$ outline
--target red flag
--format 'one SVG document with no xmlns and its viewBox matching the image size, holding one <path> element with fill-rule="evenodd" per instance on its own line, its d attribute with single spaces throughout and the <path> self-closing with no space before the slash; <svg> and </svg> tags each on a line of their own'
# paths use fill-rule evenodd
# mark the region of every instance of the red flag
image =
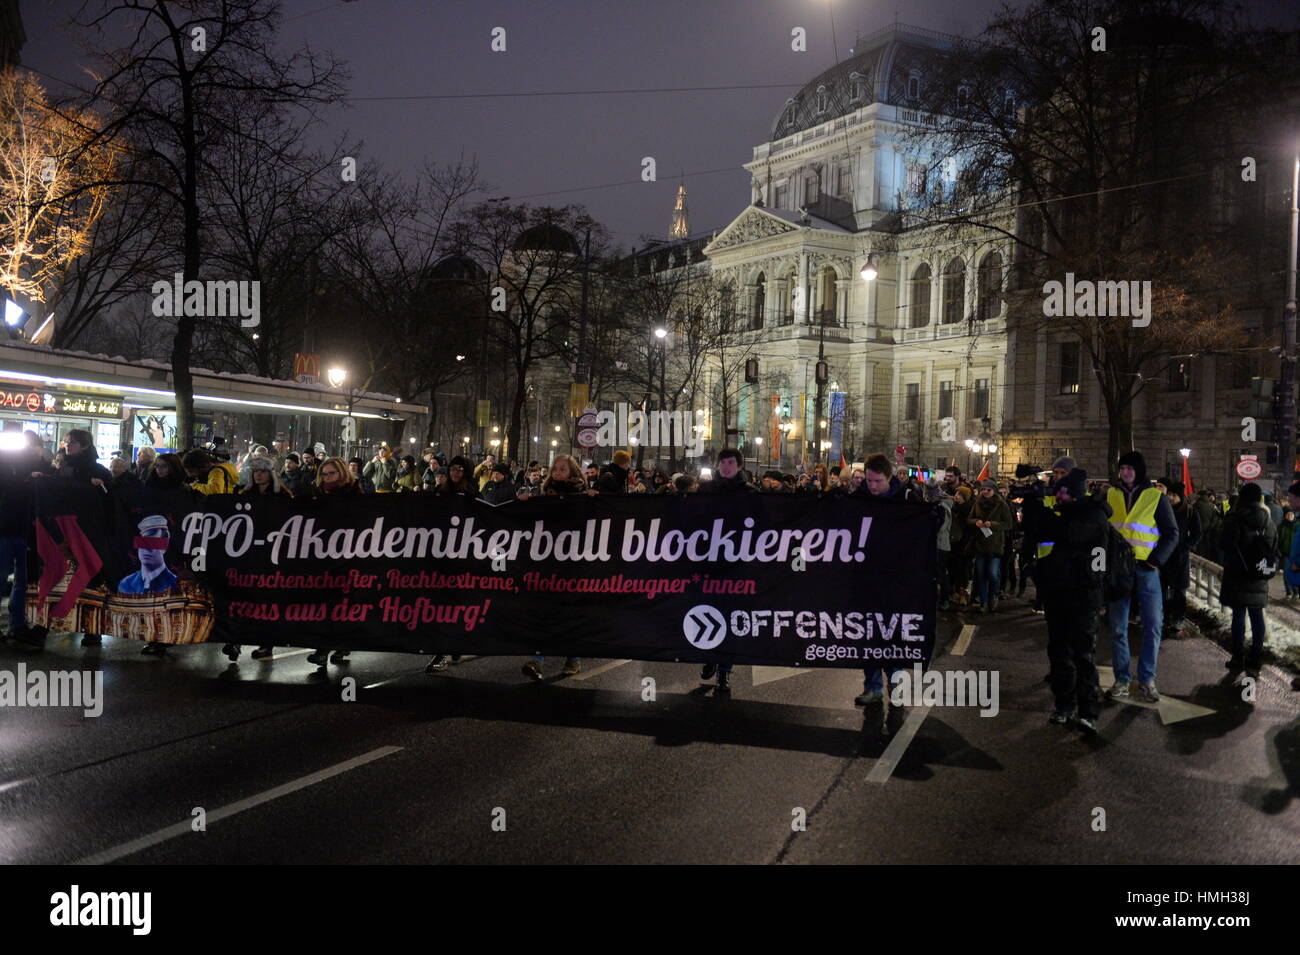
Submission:
<svg viewBox="0 0 1300 955">
<path fill-rule="evenodd" d="M 1184 455 L 1183 462 L 1183 469 L 1184 499 L 1191 497 L 1195 493 L 1192 482 L 1189 466 L 1189 458 Z"/>
<path fill-rule="evenodd" d="M 68 560 L 40 520 L 34 523 L 37 549 L 43 566 L 38 589 L 38 599 L 43 604 L 55 585 L 63 578 L 68 566 Z"/>
<path fill-rule="evenodd" d="M 989 464 L 987 460 L 983 466 L 976 479 L 977 484 L 987 479 L 989 475 Z"/>
<path fill-rule="evenodd" d="M 76 569 L 64 595 L 51 611 L 51 617 L 65 617 L 76 604 L 77 599 L 90 581 L 103 568 L 102 560 L 80 527 L 75 515 L 58 515 L 54 519 L 69 546 L 76 563 Z"/>
</svg>

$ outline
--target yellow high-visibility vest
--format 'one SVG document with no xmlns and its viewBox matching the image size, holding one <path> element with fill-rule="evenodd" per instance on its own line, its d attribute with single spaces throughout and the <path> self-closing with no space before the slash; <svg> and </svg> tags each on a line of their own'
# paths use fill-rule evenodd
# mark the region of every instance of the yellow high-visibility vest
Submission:
<svg viewBox="0 0 1300 955">
<path fill-rule="evenodd" d="M 1147 559 L 1159 541 L 1159 530 L 1156 524 L 1156 514 L 1159 503 L 1163 495 L 1156 488 L 1147 488 L 1141 492 L 1131 512 L 1126 510 L 1126 496 L 1119 488 L 1110 488 L 1106 497 L 1112 510 L 1110 521 L 1134 549 L 1136 560 L 1140 562 Z"/>
<path fill-rule="evenodd" d="M 1054 545 L 1054 541 L 1040 541 L 1037 546 L 1037 558 L 1042 559 L 1050 554 Z M 1044 504 L 1045 508 L 1055 513 L 1059 512 L 1059 502 L 1053 495 L 1050 506 Z"/>
</svg>

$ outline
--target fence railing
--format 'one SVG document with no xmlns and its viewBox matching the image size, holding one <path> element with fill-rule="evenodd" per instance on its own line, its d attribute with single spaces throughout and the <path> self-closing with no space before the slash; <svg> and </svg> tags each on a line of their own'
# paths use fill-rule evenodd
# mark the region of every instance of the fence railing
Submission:
<svg viewBox="0 0 1300 955">
<path fill-rule="evenodd" d="M 1190 557 L 1190 572 L 1188 592 L 1202 600 L 1212 609 L 1217 610 L 1223 609 L 1219 599 L 1223 570 L 1222 566 L 1193 553 Z"/>
</svg>

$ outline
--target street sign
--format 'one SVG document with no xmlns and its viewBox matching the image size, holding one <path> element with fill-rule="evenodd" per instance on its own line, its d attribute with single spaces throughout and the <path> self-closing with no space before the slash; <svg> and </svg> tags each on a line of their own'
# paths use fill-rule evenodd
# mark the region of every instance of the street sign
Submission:
<svg viewBox="0 0 1300 955">
<path fill-rule="evenodd" d="M 1235 469 L 1238 476 L 1247 481 L 1252 481 L 1259 477 L 1262 472 L 1262 468 L 1255 455 L 1242 455 Z"/>
</svg>

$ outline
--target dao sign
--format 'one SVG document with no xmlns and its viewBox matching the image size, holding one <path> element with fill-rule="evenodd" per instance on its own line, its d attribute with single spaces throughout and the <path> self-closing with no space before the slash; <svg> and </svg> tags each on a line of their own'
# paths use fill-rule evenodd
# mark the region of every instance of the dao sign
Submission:
<svg viewBox="0 0 1300 955">
<path fill-rule="evenodd" d="M 1256 455 L 1242 455 L 1236 467 L 1236 472 L 1238 476 L 1247 481 L 1252 481 L 1259 477 L 1262 472 L 1262 467 L 1259 463 Z"/>
</svg>

